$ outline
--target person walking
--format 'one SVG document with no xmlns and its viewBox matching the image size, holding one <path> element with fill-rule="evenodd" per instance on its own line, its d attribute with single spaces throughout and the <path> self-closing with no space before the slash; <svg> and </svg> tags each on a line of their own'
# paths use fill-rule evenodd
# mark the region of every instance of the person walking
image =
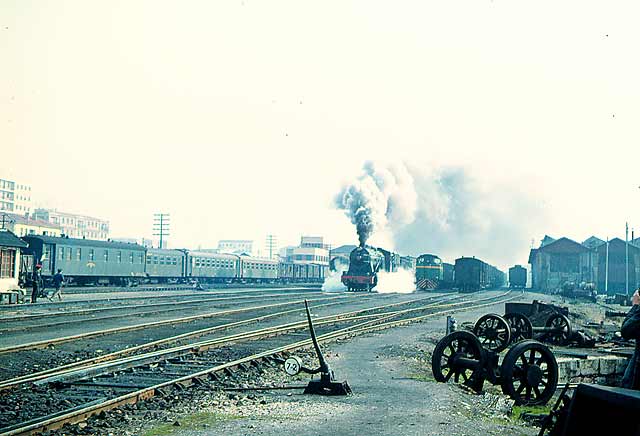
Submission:
<svg viewBox="0 0 640 436">
<path fill-rule="evenodd" d="M 622 387 L 630 389 L 640 390 L 640 288 L 632 295 L 632 307 L 626 316 L 621 329 L 621 334 L 625 340 L 635 339 L 635 350 L 633 355 L 629 362 L 624 374 L 622 381 Z"/>
<path fill-rule="evenodd" d="M 55 291 L 54 292 L 51 296 L 52 297 L 48 297 L 51 302 L 56 295 L 58 296 L 60 301 L 61 301 L 61 290 L 64 283 L 64 277 L 62 274 L 62 270 L 58 269 L 56 274 L 53 277 L 53 283 Z"/>
</svg>

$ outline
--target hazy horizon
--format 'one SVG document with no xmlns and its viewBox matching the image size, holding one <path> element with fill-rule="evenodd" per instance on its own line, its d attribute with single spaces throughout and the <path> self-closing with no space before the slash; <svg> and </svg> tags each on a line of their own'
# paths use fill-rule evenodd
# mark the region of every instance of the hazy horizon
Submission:
<svg viewBox="0 0 640 436">
<path fill-rule="evenodd" d="M 451 227 L 429 227 L 407 224 L 391 230 L 402 245 L 428 252 L 450 240 L 444 256 L 475 255 L 497 265 L 526 264 L 532 239 L 536 246 L 545 234 L 582 241 L 592 235 L 623 238 L 626 220 L 640 237 L 640 133 L 634 124 L 640 117 L 640 63 L 633 55 L 640 33 L 635 19 L 640 8 L 636 3 L 535 2 L 405 2 L 399 3 L 278 1 L 262 3 L 247 0 L 234 2 L 82 1 L 53 2 L 5 1 L 0 4 L 0 48 L 5 56 L 0 92 L 0 116 L 3 151 L 0 175 L 32 186 L 34 205 L 109 219 L 112 237 L 151 237 L 153 213 L 171 213 L 170 247 L 215 247 L 219 239 L 253 239 L 261 249 L 267 234 L 277 235 L 280 246 L 297 244 L 301 235 L 320 235 L 333 245 L 358 244 L 355 228 L 334 202 L 337 194 L 361 175 L 365 161 L 385 166 L 405 162 L 422 186 L 441 186 L 440 180 L 455 181 L 446 196 L 451 202 Z M 418 196 L 423 214 L 447 214 L 426 188 Z M 513 252 L 503 253 L 498 244 L 511 245 Z"/>
</svg>

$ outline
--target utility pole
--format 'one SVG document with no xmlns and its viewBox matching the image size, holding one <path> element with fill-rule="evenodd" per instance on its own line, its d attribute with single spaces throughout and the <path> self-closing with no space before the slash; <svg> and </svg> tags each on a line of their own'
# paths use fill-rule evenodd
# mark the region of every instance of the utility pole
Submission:
<svg viewBox="0 0 640 436">
<path fill-rule="evenodd" d="M 15 221 L 11 219 L 8 214 L 4 213 L 2 213 L 1 218 L 0 229 L 7 229 L 7 226 Z"/>
<path fill-rule="evenodd" d="M 629 231 L 628 222 L 626 223 L 625 238 L 625 248 L 626 264 L 625 262 L 626 270 L 626 276 L 625 285 L 627 299 L 629 296 L 629 248 L 628 233 Z"/>
<path fill-rule="evenodd" d="M 605 266 L 605 294 L 609 295 L 608 294 L 608 283 L 609 277 L 608 279 L 609 273 L 609 238 L 607 237 L 606 245 Z"/>
<path fill-rule="evenodd" d="M 154 213 L 153 234 L 155 236 L 159 236 L 159 248 L 164 248 L 163 241 L 167 235 L 169 236 L 170 217 L 170 213 Z"/>
<path fill-rule="evenodd" d="M 273 253 L 276 249 L 277 239 L 274 235 L 270 234 L 268 234 L 266 240 L 266 247 L 269 252 L 269 259 L 273 259 Z"/>
</svg>

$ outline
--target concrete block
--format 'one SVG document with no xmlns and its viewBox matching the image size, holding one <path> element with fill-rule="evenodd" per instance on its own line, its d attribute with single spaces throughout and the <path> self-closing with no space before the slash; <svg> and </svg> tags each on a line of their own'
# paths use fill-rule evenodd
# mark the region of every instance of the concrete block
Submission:
<svg viewBox="0 0 640 436">
<path fill-rule="evenodd" d="M 607 376 L 609 375 L 616 374 L 617 362 L 620 358 L 616 356 L 603 356 L 599 358 L 599 374 L 603 376 Z"/>
<path fill-rule="evenodd" d="M 586 359 L 580 359 L 578 362 L 579 367 L 581 376 L 595 376 L 599 374 L 599 359 L 590 356 Z"/>
<path fill-rule="evenodd" d="M 559 381 L 564 383 L 571 381 L 576 377 L 580 375 L 580 370 L 576 359 L 566 358 L 558 358 L 557 360 L 559 372 Z"/>
</svg>

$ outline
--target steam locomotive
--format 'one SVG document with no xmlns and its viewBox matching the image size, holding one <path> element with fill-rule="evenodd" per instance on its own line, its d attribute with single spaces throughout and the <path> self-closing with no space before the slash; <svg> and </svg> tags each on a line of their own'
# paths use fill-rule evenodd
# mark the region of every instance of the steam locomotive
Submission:
<svg viewBox="0 0 640 436">
<path fill-rule="evenodd" d="M 382 252 L 376 248 L 367 246 L 358 246 L 350 253 L 349 260 L 349 269 L 343 272 L 341 278 L 342 283 L 346 286 L 349 291 L 354 291 L 361 290 L 370 291 L 377 285 L 378 279 L 377 274 L 384 265 L 385 258 Z"/>
<path fill-rule="evenodd" d="M 389 272 L 395 272 L 402 268 L 403 269 L 413 270 L 416 265 L 416 259 L 411 256 L 402 256 L 394 252 L 380 248 L 373 247 L 365 245 L 361 245 L 352 250 L 349 256 L 349 267 L 347 271 L 343 271 L 341 278 L 342 283 L 346 286 L 349 291 L 371 291 L 378 283 L 378 272 L 382 271 Z"/>
</svg>

